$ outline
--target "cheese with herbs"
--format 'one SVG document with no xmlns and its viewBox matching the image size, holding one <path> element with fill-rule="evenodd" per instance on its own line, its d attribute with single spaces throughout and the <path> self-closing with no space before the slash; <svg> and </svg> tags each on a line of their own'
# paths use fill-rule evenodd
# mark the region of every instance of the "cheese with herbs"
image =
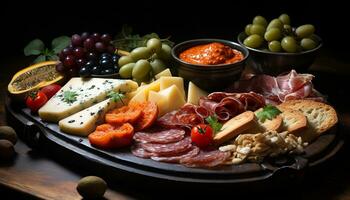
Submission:
<svg viewBox="0 0 350 200">
<path fill-rule="evenodd" d="M 102 101 L 106 99 L 108 94 L 110 91 L 121 92 L 130 92 L 136 90 L 138 86 L 136 82 L 129 80 L 112 79 L 92 78 L 88 79 L 78 78 L 73 78 L 69 81 L 38 111 L 40 117 L 45 121 L 57 122 L 62 119 L 74 114 L 84 109 Z"/>
<path fill-rule="evenodd" d="M 82 136 L 87 136 L 95 130 L 96 126 L 104 122 L 104 117 L 107 111 L 112 109 L 116 107 L 119 107 L 123 105 L 127 102 L 127 99 L 122 99 L 122 101 L 115 101 L 109 98 L 94 105 L 74 114 L 59 121 L 60 130 L 66 133 Z"/>
</svg>

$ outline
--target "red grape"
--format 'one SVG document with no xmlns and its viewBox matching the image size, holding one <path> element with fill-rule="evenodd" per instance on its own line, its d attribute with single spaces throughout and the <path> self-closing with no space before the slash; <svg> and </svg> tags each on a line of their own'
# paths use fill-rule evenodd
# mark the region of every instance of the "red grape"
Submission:
<svg viewBox="0 0 350 200">
<path fill-rule="evenodd" d="M 91 36 L 92 39 L 95 39 L 93 40 L 97 42 L 101 41 L 101 35 L 98 33 L 93 33 Z"/>
<path fill-rule="evenodd" d="M 83 67 L 81 66 L 85 65 L 86 62 L 85 59 L 81 58 L 77 60 L 76 63 L 78 67 Z"/>
<path fill-rule="evenodd" d="M 82 47 L 78 47 L 74 49 L 74 56 L 77 58 L 83 58 L 85 53 L 85 51 Z"/>
<path fill-rule="evenodd" d="M 65 56 L 63 52 L 64 51 L 61 51 L 58 56 L 59 56 L 59 58 L 62 62 L 64 60 Z"/>
<path fill-rule="evenodd" d="M 76 58 L 72 55 L 67 55 L 69 56 L 65 56 L 67 57 L 65 58 L 63 63 L 65 67 L 72 68 L 74 68 L 75 64 L 76 64 L 75 59 Z"/>
<path fill-rule="evenodd" d="M 72 55 L 73 52 L 71 48 L 67 47 L 68 48 L 64 48 L 62 51 L 62 54 L 65 56 Z"/>
<path fill-rule="evenodd" d="M 97 42 L 96 44 L 95 42 L 95 47 L 97 51 L 102 53 L 103 52 L 106 50 L 106 45 L 105 44 L 101 42 Z"/>
<path fill-rule="evenodd" d="M 95 42 L 94 39 L 90 38 L 87 38 L 84 42 L 84 48 L 89 51 L 93 50 L 95 46 Z"/>
<path fill-rule="evenodd" d="M 69 77 L 73 77 L 78 75 L 78 69 L 76 68 L 70 68 L 67 72 L 67 73 Z"/>
<path fill-rule="evenodd" d="M 84 41 L 80 38 L 82 37 L 77 34 L 74 34 L 71 38 L 71 42 L 73 46 L 77 47 L 82 45 L 82 41 Z"/>
<path fill-rule="evenodd" d="M 61 62 L 57 64 L 56 67 L 56 71 L 62 73 L 64 73 L 66 71 L 66 67 L 62 64 L 64 63 L 61 63 Z"/>
<path fill-rule="evenodd" d="M 115 50 L 115 47 L 113 45 L 109 45 L 107 48 L 107 52 L 111 54 L 114 54 Z"/>
<path fill-rule="evenodd" d="M 83 32 L 81 35 L 81 39 L 84 41 L 89 37 L 89 33 L 87 32 Z"/>
<path fill-rule="evenodd" d="M 97 53 L 93 52 L 89 52 L 87 55 L 87 59 L 90 60 L 96 60 L 98 57 Z"/>
<path fill-rule="evenodd" d="M 109 34 L 103 34 L 101 37 L 101 41 L 107 45 L 111 42 L 112 38 Z"/>
</svg>

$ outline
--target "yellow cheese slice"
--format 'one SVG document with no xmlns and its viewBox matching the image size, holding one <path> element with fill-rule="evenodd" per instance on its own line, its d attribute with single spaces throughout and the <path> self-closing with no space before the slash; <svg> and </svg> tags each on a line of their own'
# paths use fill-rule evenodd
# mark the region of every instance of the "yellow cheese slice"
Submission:
<svg viewBox="0 0 350 200">
<path fill-rule="evenodd" d="M 201 89 L 193 83 L 191 82 L 189 82 L 188 90 L 187 103 L 190 103 L 198 106 L 200 97 L 203 97 L 208 95 L 209 94 L 205 91 Z"/>
</svg>

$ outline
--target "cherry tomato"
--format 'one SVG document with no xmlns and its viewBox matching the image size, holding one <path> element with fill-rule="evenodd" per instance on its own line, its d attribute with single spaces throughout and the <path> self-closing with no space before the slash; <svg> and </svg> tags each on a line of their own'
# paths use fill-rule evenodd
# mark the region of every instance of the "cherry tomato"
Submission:
<svg viewBox="0 0 350 200">
<path fill-rule="evenodd" d="M 33 112 L 37 112 L 48 100 L 47 96 L 42 92 L 40 91 L 36 92 L 34 92 L 29 95 L 26 100 L 26 104 L 29 109 Z"/>
<path fill-rule="evenodd" d="M 61 88 L 61 86 L 57 84 L 50 84 L 52 85 L 48 85 L 42 88 L 40 91 L 44 93 L 47 97 L 49 99 L 57 93 Z"/>
<path fill-rule="evenodd" d="M 201 124 L 194 126 L 191 131 L 191 138 L 192 142 L 196 144 L 198 147 L 203 148 L 204 148 L 210 145 L 213 141 L 213 130 L 209 125 L 205 124 Z"/>
</svg>

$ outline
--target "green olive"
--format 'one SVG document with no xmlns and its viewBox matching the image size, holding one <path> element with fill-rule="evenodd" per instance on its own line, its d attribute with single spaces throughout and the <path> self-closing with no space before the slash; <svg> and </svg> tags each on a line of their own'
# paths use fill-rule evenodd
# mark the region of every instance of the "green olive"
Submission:
<svg viewBox="0 0 350 200">
<path fill-rule="evenodd" d="M 282 50 L 281 43 L 278 41 L 271 41 L 270 43 L 269 41 L 268 47 L 270 51 L 275 52 L 280 52 Z"/>
<path fill-rule="evenodd" d="M 257 24 L 253 24 L 250 28 L 250 33 L 251 35 L 256 34 L 262 36 L 264 36 L 265 30 L 266 30 L 264 26 Z"/>
<path fill-rule="evenodd" d="M 94 176 L 89 176 L 82 178 L 78 183 L 77 188 L 76 188 L 79 194 L 83 197 L 87 199 L 93 199 L 102 198 L 104 194 L 107 189 L 107 184 L 102 178 Z"/>
<path fill-rule="evenodd" d="M 290 25 L 290 19 L 289 15 L 288 15 L 284 13 L 285 14 L 281 14 L 279 17 L 279 18 L 284 25 Z"/>
<path fill-rule="evenodd" d="M 256 16 L 255 18 L 254 16 L 253 23 L 253 24 L 257 24 L 261 25 L 266 28 L 267 24 L 267 23 L 266 19 L 262 16 Z"/>
<path fill-rule="evenodd" d="M 310 50 L 316 48 L 318 44 L 318 43 L 310 38 L 303 38 L 301 41 L 300 46 L 301 44 L 302 49 L 306 50 Z"/>
<path fill-rule="evenodd" d="M 289 53 L 294 53 L 298 51 L 298 46 L 296 41 L 293 37 L 289 36 L 287 36 L 283 38 L 281 42 L 281 45 L 284 50 Z"/>
<path fill-rule="evenodd" d="M 281 20 L 279 19 L 273 19 L 268 25 L 266 30 L 268 31 L 269 29 L 274 28 L 282 29 L 283 28 L 283 24 Z"/>
<path fill-rule="evenodd" d="M 246 24 L 245 31 L 246 36 L 247 35 L 251 35 L 250 31 L 250 27 L 251 29 L 252 24 L 248 24 L 247 26 Z"/>
<path fill-rule="evenodd" d="M 313 25 L 309 24 L 304 24 L 306 25 L 299 26 L 295 31 L 296 35 L 300 38 L 305 38 L 310 37 L 313 33 L 314 35 L 315 29 L 315 27 Z"/>
<path fill-rule="evenodd" d="M 262 45 L 263 41 L 263 40 L 262 36 L 255 34 L 249 36 L 244 40 L 243 44 L 244 42 L 244 46 L 245 45 L 252 48 L 258 48 Z"/>
<path fill-rule="evenodd" d="M 275 40 L 279 40 L 282 36 L 281 30 L 277 28 L 273 28 L 269 29 L 269 30 L 265 32 L 264 36 L 265 40 L 270 41 L 268 42 Z"/>
</svg>

